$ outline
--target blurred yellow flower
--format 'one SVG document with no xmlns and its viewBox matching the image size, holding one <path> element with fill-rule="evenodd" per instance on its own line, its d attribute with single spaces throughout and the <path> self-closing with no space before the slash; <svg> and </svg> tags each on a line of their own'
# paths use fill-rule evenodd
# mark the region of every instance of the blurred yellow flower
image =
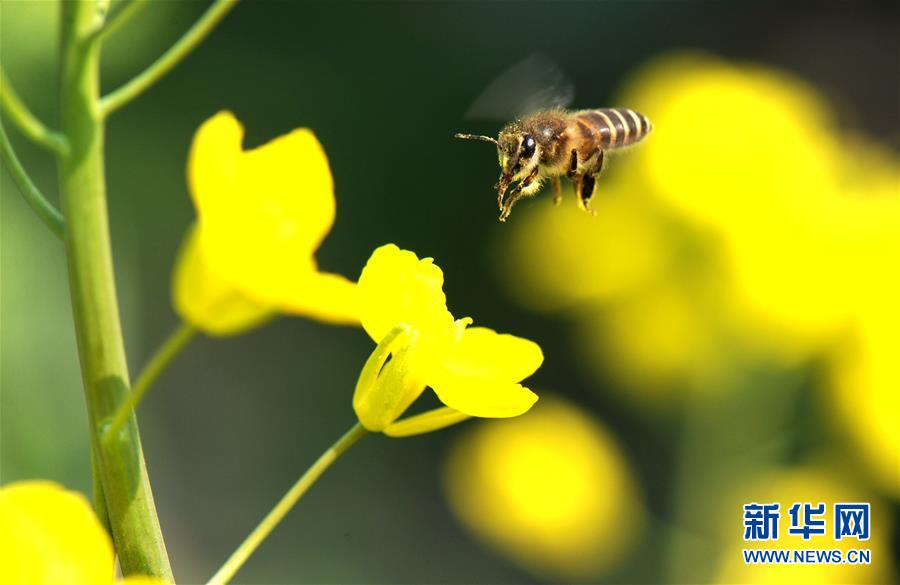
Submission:
<svg viewBox="0 0 900 585">
<path fill-rule="evenodd" d="M 900 304 L 900 289 L 895 283 L 894 287 L 885 287 L 878 296 L 871 298 L 857 325 L 855 336 L 841 347 L 834 359 L 831 370 L 831 385 L 834 403 L 834 423 L 859 451 L 862 462 L 885 494 L 900 501 L 900 391 Z"/>
<path fill-rule="evenodd" d="M 708 250 L 707 243 L 665 214 L 640 188 L 626 191 L 623 180 L 603 182 L 604 195 L 594 203 L 599 214 L 592 218 L 568 203 L 556 208 L 547 199 L 528 208 L 510 227 L 508 246 L 498 246 L 504 256 L 497 264 L 505 268 L 507 291 L 522 304 L 537 310 L 565 311 L 574 330 L 574 352 L 588 368 L 602 376 L 612 375 L 624 381 L 627 400 L 643 400 L 646 406 L 663 407 L 659 395 L 711 381 L 719 371 L 724 329 L 734 303 L 729 284 L 721 279 L 722 260 Z"/>
<path fill-rule="evenodd" d="M 586 311 L 576 323 L 577 355 L 599 374 L 606 372 L 628 382 L 630 398 L 635 400 L 644 399 L 646 406 L 665 408 L 669 406 L 654 390 L 667 387 L 699 389 L 714 383 L 722 358 L 722 347 L 710 315 L 717 315 L 714 301 L 706 298 L 702 291 L 691 290 L 687 282 L 670 282 L 634 292 L 628 296 L 608 302 L 605 311 Z"/>
<path fill-rule="evenodd" d="M 176 309 L 185 321 L 212 335 L 232 335 L 247 330 L 277 312 L 307 316 L 331 323 L 358 324 L 355 285 L 339 275 L 319 272 L 313 255 L 333 225 L 335 214 L 333 183 L 326 155 L 311 131 L 300 128 L 249 151 L 242 150 L 243 128 L 230 112 L 222 112 L 203 123 L 195 135 L 188 165 L 189 186 L 198 214 L 198 225 L 190 231 L 181 250 L 174 275 L 173 296 Z"/>
<path fill-rule="evenodd" d="M 590 580 L 614 569 L 623 561 L 639 539 L 645 522 L 645 514 L 633 475 L 614 438 L 600 424 L 583 411 L 559 398 L 546 397 L 527 416 L 473 428 L 453 447 L 445 467 L 444 482 L 451 507 L 462 523 L 487 543 L 525 567 L 554 582 Z"/>
<path fill-rule="evenodd" d="M 896 155 L 884 154 L 836 125 L 826 101 L 810 86 L 789 74 L 761 66 L 737 65 L 699 54 L 664 57 L 645 67 L 625 89 L 623 100 L 649 114 L 658 130 L 629 160 L 628 175 L 647 182 L 647 189 L 687 225 L 716 234 L 715 246 L 724 252 L 723 277 L 732 281 L 734 300 L 741 308 L 732 324 L 741 337 L 787 360 L 804 358 L 821 349 L 849 323 L 860 304 L 861 294 L 880 278 L 886 262 L 900 251 L 898 239 L 889 235 L 900 233 L 900 199 L 898 191 Z"/>
<path fill-rule="evenodd" d="M 873 292 L 898 280 L 888 267 L 900 253 L 900 197 L 896 178 L 897 160 L 891 167 L 871 159 L 863 161 L 870 176 L 855 183 L 835 185 L 833 194 L 822 192 L 819 200 L 807 209 L 775 213 L 765 226 L 760 224 L 754 233 L 741 233 L 739 228 L 722 231 L 727 240 L 738 300 L 745 309 L 743 326 L 749 334 L 781 348 L 783 356 L 804 355 L 810 351 L 820 350 L 836 337 L 841 336 L 861 312 L 867 310 L 868 298 Z M 866 149 L 857 149 L 854 156 L 864 154 Z M 758 230 L 765 230 L 764 238 Z"/>
<path fill-rule="evenodd" d="M 114 551 L 109 538 L 84 497 L 51 482 L 30 481 L 10 484 L 0 489 L 0 583 L 22 585 L 102 585 L 116 582 L 131 585 L 164 585 L 164 581 L 155 578 L 134 576 L 115 582 Z"/>
<path fill-rule="evenodd" d="M 214 273 L 207 266 L 198 248 L 198 229 L 195 224 L 190 230 L 183 244 L 175 269 L 173 294 L 175 307 L 184 320 L 212 335 L 226 335 L 239 333 L 262 323 L 272 316 L 274 311 L 253 301 Z"/>
<path fill-rule="evenodd" d="M 886 505 L 858 486 L 848 482 L 846 474 L 839 469 L 818 465 L 811 465 L 789 470 L 774 470 L 758 475 L 755 481 L 742 484 L 722 502 L 722 507 L 714 517 L 721 519 L 720 534 L 716 542 L 723 544 L 718 573 L 712 581 L 718 583 L 786 584 L 883 583 L 895 582 L 895 568 L 890 548 L 891 516 Z M 850 539 L 834 540 L 833 514 L 825 513 L 825 535 L 811 535 L 807 541 L 803 537 L 787 536 L 789 521 L 788 509 L 796 502 L 813 504 L 826 503 L 826 512 L 833 510 L 835 502 L 871 502 L 870 539 L 864 542 Z M 871 564 L 745 564 L 741 550 L 753 548 L 790 548 L 842 550 L 844 555 L 851 548 L 866 548 L 871 550 Z M 778 532 L 782 535 L 778 542 L 744 542 L 740 519 L 742 506 L 751 502 L 780 502 L 782 519 Z M 798 539 L 796 546 L 787 543 L 794 538 Z"/>
<path fill-rule="evenodd" d="M 527 412 L 538 396 L 518 383 L 538 369 L 544 359 L 540 347 L 531 341 L 480 327 L 467 327 L 473 321 L 468 318 L 455 320 L 447 308 L 443 289 L 443 273 L 430 258 L 420 260 L 414 253 L 389 244 L 375 250 L 363 270 L 357 287 L 362 327 L 378 345 L 363 370 L 352 402 L 360 422 L 369 430 L 396 436 L 405 436 L 427 432 L 461 421 L 468 417 L 512 417 Z M 446 406 L 397 422 L 397 418 L 420 396 L 428 385 Z"/>
<path fill-rule="evenodd" d="M 564 205 L 553 206 L 548 198 L 539 200 L 503 233 L 509 237 L 508 246 L 497 246 L 496 264 L 503 272 L 511 294 L 524 306 L 540 311 L 563 310 L 601 299 L 606 300 L 619 298 L 656 281 L 671 261 L 671 243 L 657 211 L 640 193 L 625 187 L 621 182 L 606 182 L 604 177 L 602 195 L 591 201 L 597 216 L 586 214 L 567 198 Z"/>
<path fill-rule="evenodd" d="M 816 91 L 796 78 L 776 70 L 752 65 L 734 65 L 710 56 L 680 54 L 655 60 L 641 70 L 624 89 L 622 96 L 654 120 L 654 137 L 634 153 L 652 191 L 688 218 L 715 228 L 770 220 L 772 211 L 793 207 L 799 212 L 832 191 L 839 163 L 831 116 Z"/>
</svg>

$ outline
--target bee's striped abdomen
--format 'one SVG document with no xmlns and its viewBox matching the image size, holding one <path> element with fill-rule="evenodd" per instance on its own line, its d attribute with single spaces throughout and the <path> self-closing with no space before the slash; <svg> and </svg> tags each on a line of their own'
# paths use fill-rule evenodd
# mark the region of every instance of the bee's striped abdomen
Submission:
<svg viewBox="0 0 900 585">
<path fill-rule="evenodd" d="M 652 126 L 646 116 L 628 108 L 606 108 L 602 109 L 582 111 L 577 114 L 578 124 L 590 127 L 593 132 L 600 137 L 600 148 L 605 150 L 619 148 L 633 144 L 644 138 L 651 131 Z"/>
</svg>

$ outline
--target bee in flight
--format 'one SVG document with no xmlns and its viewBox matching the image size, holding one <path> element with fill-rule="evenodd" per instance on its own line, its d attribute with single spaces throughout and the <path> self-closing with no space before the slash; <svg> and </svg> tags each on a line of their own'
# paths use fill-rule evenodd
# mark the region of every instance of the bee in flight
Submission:
<svg viewBox="0 0 900 585">
<path fill-rule="evenodd" d="M 557 104 L 571 100 L 572 92 L 570 86 L 567 91 L 545 90 L 556 103 L 553 107 L 524 115 L 503 127 L 497 139 L 488 136 L 457 133 L 455 138 L 486 141 L 497 145 L 501 174 L 496 186 L 501 222 L 505 222 L 518 199 L 537 194 L 545 180 L 550 180 L 554 193 L 554 201 L 557 205 L 561 199 L 561 176 L 565 174 L 573 183 L 579 207 L 593 214 L 593 210 L 589 204 L 595 190 L 597 179 L 603 169 L 607 152 L 631 146 L 646 137 L 652 129 L 651 123 L 643 114 L 627 108 L 610 108 L 574 111 L 562 110 Z M 540 56 L 533 56 L 511 70 L 506 76 L 521 76 L 525 69 L 533 69 L 538 65 L 545 71 L 553 65 Z M 556 86 L 561 83 L 559 73 L 552 69 Z M 489 99 L 494 99 L 497 89 L 488 88 Z M 546 101 L 547 95 L 538 98 Z M 478 101 L 485 102 L 484 96 Z"/>
</svg>

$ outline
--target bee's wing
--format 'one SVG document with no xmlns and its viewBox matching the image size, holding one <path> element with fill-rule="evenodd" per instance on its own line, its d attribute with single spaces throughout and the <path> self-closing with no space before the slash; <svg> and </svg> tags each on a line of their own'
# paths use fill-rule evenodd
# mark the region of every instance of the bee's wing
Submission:
<svg viewBox="0 0 900 585">
<path fill-rule="evenodd" d="M 536 53 L 529 56 L 507 69 L 488 86 L 466 111 L 465 118 L 469 119 L 492 120 L 508 119 L 525 115 L 539 110 L 565 107 L 572 103 L 574 96 L 574 85 L 555 62 L 543 54 Z"/>
</svg>

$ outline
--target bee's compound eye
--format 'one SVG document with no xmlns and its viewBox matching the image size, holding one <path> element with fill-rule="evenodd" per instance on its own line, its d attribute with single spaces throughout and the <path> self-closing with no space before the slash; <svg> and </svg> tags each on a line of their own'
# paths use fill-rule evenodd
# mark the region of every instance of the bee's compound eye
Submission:
<svg viewBox="0 0 900 585">
<path fill-rule="evenodd" d="M 522 152 L 521 156 L 527 159 L 531 158 L 535 152 L 536 144 L 534 138 L 529 135 L 526 135 L 523 140 L 522 145 Z"/>
</svg>

